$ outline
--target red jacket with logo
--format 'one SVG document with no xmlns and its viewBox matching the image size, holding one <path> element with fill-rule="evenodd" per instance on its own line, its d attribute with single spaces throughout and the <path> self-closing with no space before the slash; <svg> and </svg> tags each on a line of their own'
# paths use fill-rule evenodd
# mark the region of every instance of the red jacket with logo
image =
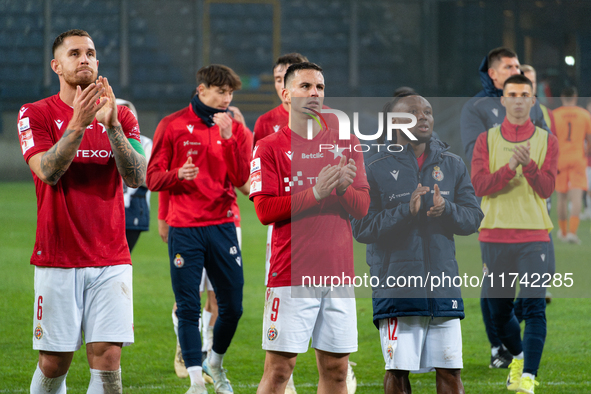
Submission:
<svg viewBox="0 0 591 394">
<path fill-rule="evenodd" d="M 241 123 L 232 120 L 232 137 L 227 140 L 221 138 L 218 126 L 209 127 L 193 112 L 191 105 L 164 118 L 159 124 L 155 133 L 153 150 L 147 173 L 147 185 L 151 191 L 168 191 L 170 196 L 169 211 L 166 219 L 169 225 L 175 227 L 196 227 L 216 225 L 235 221 L 232 206 L 236 200 L 234 186 L 241 187 L 249 180 L 249 162 L 252 149 L 252 144 L 247 131 Z M 197 177 L 193 181 L 178 180 L 178 170 L 187 161 L 188 157 L 192 157 L 192 161 L 199 170 Z"/>
</svg>

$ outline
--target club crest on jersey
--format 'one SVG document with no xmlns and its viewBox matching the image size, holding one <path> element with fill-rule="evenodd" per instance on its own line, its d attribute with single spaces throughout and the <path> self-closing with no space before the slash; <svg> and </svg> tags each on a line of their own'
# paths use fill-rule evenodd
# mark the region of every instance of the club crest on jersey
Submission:
<svg viewBox="0 0 591 394">
<path fill-rule="evenodd" d="M 280 128 L 280 127 L 279 125 L 275 125 L 274 127 L 273 125 L 274 132 L 278 132 Z"/>
<path fill-rule="evenodd" d="M 393 351 L 394 353 L 392 345 L 388 345 L 386 350 L 389 358 L 392 359 L 393 357 Z"/>
<path fill-rule="evenodd" d="M 438 181 L 442 181 L 444 179 L 444 175 L 439 166 L 435 166 L 432 174 L 433 178 Z"/>
<path fill-rule="evenodd" d="M 194 125 L 188 125 L 186 126 L 188 130 L 191 134 L 193 133 Z"/>
<path fill-rule="evenodd" d="M 34 331 L 34 335 L 37 340 L 40 340 L 43 336 L 44 333 L 40 323 L 39 323 L 35 329 Z"/>
<path fill-rule="evenodd" d="M 174 265 L 178 268 L 180 268 L 184 266 L 184 258 L 182 258 L 181 254 L 179 254 L 177 253 L 174 260 Z"/>
<path fill-rule="evenodd" d="M 273 325 L 271 325 L 267 332 L 267 337 L 269 341 L 273 341 L 277 339 L 278 335 L 278 331 L 276 327 Z"/>
</svg>

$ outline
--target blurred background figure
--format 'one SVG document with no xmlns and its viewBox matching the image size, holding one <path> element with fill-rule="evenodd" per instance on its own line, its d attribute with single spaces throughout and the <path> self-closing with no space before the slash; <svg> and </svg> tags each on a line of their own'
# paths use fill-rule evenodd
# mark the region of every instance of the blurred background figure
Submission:
<svg viewBox="0 0 591 394">
<path fill-rule="evenodd" d="M 554 116 L 556 124 L 556 133 L 559 143 L 558 174 L 556 180 L 556 190 L 558 194 L 558 218 L 560 230 L 558 234 L 559 239 L 564 242 L 580 244 L 577 232 L 579 224 L 583 194 L 587 189 L 587 178 L 586 173 L 587 161 L 586 157 L 591 147 L 591 114 L 584 109 L 577 106 L 578 92 L 574 86 L 567 86 L 561 93 L 562 106 L 554 110 Z M 571 203 L 570 218 L 568 218 L 568 203 Z"/>
<path fill-rule="evenodd" d="M 129 247 L 130 254 L 139 238 L 141 232 L 149 230 L 150 216 L 150 192 L 145 184 L 137 188 L 132 188 L 128 187 L 124 183 L 124 196 L 126 227 L 126 236 Z M 151 139 L 143 135 L 140 135 L 140 142 L 145 152 L 147 161 L 149 162 L 153 143 Z M 122 99 L 116 99 L 118 105 L 122 105 L 130 109 L 136 118 L 138 117 L 136 109 L 132 102 Z"/>
</svg>

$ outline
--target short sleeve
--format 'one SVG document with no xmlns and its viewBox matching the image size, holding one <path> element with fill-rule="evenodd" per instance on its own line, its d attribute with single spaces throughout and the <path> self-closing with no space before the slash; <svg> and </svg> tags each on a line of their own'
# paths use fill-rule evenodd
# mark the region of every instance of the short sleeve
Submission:
<svg viewBox="0 0 591 394">
<path fill-rule="evenodd" d="M 51 129 L 51 124 L 48 125 L 45 121 L 42 113 L 33 104 L 27 104 L 22 106 L 19 112 L 18 126 L 18 134 L 22 152 L 25 160 L 28 164 L 30 158 L 36 154 L 42 152 L 49 150 L 55 143 L 52 137 Z"/>
</svg>

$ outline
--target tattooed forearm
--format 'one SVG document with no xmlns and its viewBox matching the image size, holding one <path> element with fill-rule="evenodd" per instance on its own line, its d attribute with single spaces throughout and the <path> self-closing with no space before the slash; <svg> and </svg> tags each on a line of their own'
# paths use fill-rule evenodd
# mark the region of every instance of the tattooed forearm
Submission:
<svg viewBox="0 0 591 394">
<path fill-rule="evenodd" d="M 84 133 L 77 133 L 71 129 L 67 129 L 59 141 L 42 156 L 40 164 L 40 168 L 46 183 L 53 185 L 57 183 L 60 178 L 67 170 L 75 157 L 77 150 L 82 140 Z"/>
<path fill-rule="evenodd" d="M 120 125 L 107 130 L 107 131 L 115 159 L 118 170 L 127 185 L 130 187 L 136 188 L 144 184 L 146 175 L 147 163 L 145 157 L 135 151 L 127 139 Z"/>
</svg>

